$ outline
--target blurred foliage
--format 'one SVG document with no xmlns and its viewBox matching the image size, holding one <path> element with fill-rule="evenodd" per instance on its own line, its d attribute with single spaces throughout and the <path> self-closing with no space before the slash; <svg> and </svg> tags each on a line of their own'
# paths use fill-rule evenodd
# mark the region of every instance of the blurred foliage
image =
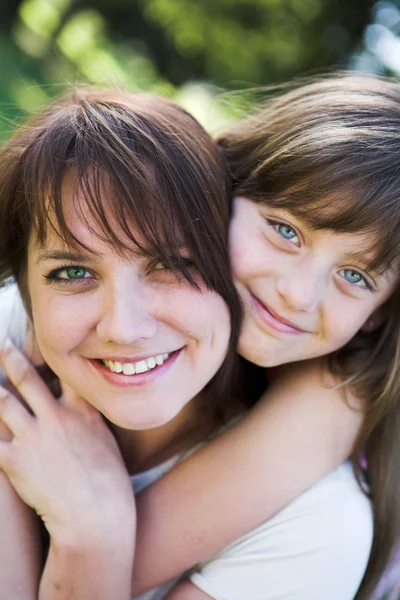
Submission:
<svg viewBox="0 0 400 600">
<path fill-rule="evenodd" d="M 179 98 L 209 121 L 221 119 L 220 110 L 213 105 L 211 85 L 226 89 L 235 89 L 281 81 L 300 73 L 346 65 L 352 52 L 361 43 L 362 33 L 371 18 L 371 5 L 364 0 L 247 0 L 102 0 L 8 0 L 0 4 L 0 49 L 2 61 L 2 78 L 0 84 L 1 121 L 0 134 L 7 135 L 8 120 L 23 111 L 33 111 L 47 98 L 59 90 L 61 84 L 82 81 L 144 89 Z M 208 82 L 200 88 L 197 82 Z"/>
<path fill-rule="evenodd" d="M 0 139 L 10 135 L 15 117 L 33 112 L 65 85 L 84 81 L 93 83 L 143 89 L 173 97 L 190 110 L 211 130 L 232 116 L 222 103 L 213 101 L 215 91 L 246 88 L 279 82 L 300 74 L 346 66 L 382 73 L 400 74 L 400 0 L 371 2 L 367 0 L 1 0 L 0 5 L 0 46 L 1 68 L 0 91 Z"/>
</svg>

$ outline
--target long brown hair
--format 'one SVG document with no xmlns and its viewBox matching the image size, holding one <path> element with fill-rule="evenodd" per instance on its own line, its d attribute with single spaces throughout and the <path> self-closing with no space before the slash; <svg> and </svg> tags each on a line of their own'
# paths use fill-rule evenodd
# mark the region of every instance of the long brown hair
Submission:
<svg viewBox="0 0 400 600">
<path fill-rule="evenodd" d="M 219 139 L 219 143 L 227 158 L 233 179 L 233 193 L 260 202 L 288 209 L 315 228 L 344 232 L 364 232 L 369 234 L 374 255 L 370 266 L 378 270 L 395 269 L 399 273 L 400 255 L 400 83 L 366 76 L 336 75 L 300 85 L 273 99 L 254 114 L 235 125 Z M 373 546 L 366 574 L 356 596 L 357 600 L 369 599 L 400 538 L 400 292 L 398 288 L 386 304 L 386 322 L 371 333 L 359 332 L 345 347 L 329 356 L 331 369 L 368 401 L 367 413 L 352 456 L 355 473 L 361 482 L 360 463 L 362 452 L 366 453 L 371 496 L 373 501 L 375 528 Z"/>
<path fill-rule="evenodd" d="M 196 287 L 196 281 L 182 256 L 181 248 L 185 247 L 198 275 L 208 288 L 216 291 L 226 302 L 230 311 L 232 328 L 227 358 L 217 374 L 207 387 L 214 400 L 214 408 L 226 398 L 228 389 L 234 379 L 235 350 L 241 315 L 240 302 L 231 278 L 227 249 L 227 237 L 229 218 L 227 169 L 219 148 L 194 118 L 171 101 L 143 93 L 126 93 L 93 88 L 74 90 L 46 108 L 32 120 L 18 128 L 14 137 L 0 149 L 0 283 L 16 280 L 29 313 L 29 293 L 26 286 L 27 248 L 30 237 L 34 231 L 39 245 L 45 245 L 49 230 L 52 226 L 69 247 L 83 246 L 68 228 L 63 205 L 62 188 L 64 177 L 73 170 L 77 190 L 85 202 L 79 217 L 99 237 L 123 255 L 132 252 L 132 244 L 169 267 Z M 132 224 L 138 233 L 138 240 L 132 235 Z M 120 238 L 128 239 L 128 248 Z M 113 224 L 106 217 L 113 214 Z"/>
</svg>

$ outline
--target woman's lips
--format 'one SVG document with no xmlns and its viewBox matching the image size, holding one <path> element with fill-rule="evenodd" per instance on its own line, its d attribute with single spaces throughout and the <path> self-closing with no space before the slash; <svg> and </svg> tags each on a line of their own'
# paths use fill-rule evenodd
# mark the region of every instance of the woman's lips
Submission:
<svg viewBox="0 0 400 600">
<path fill-rule="evenodd" d="M 309 332 L 305 330 L 300 328 L 286 320 L 282 318 L 276 313 L 274 312 L 259 300 L 257 297 L 250 293 L 252 301 L 257 313 L 265 324 L 276 331 L 282 333 L 300 334 L 309 333 Z"/>
<path fill-rule="evenodd" d="M 138 387 L 148 385 L 165 374 L 172 366 L 180 354 L 183 348 L 179 349 L 179 350 L 171 352 L 163 364 L 145 372 L 136 374 L 128 375 L 112 372 L 101 360 L 95 359 L 88 359 L 94 368 L 110 383 L 119 387 Z"/>
</svg>

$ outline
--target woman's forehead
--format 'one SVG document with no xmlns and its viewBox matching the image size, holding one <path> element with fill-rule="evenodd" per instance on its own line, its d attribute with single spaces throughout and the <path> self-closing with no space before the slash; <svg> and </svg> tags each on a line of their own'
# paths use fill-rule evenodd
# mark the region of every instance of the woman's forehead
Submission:
<svg viewBox="0 0 400 600">
<path fill-rule="evenodd" d="M 134 215 L 127 210 L 125 214 L 121 214 L 116 210 L 113 198 L 115 192 L 107 176 L 102 177 L 101 184 L 96 191 L 96 201 L 101 208 L 101 215 L 92 201 L 92 192 L 87 193 L 82 187 L 75 171 L 71 171 L 64 176 L 60 197 L 61 203 L 57 206 L 49 198 L 46 208 L 45 236 L 43 240 L 39 240 L 34 229 L 31 236 L 31 247 L 36 253 L 45 249 L 53 251 L 60 250 L 86 251 L 94 256 L 99 255 L 110 250 L 116 253 L 126 252 L 130 255 L 154 254 L 154 240 L 146 238 L 143 227 L 139 227 L 135 220 Z M 165 232 L 161 222 L 156 220 L 152 224 L 160 246 L 168 245 L 165 239 Z M 174 239 L 174 248 L 186 246 L 183 237 L 177 226 L 169 228 Z M 62 215 L 60 219 L 60 208 Z"/>
</svg>

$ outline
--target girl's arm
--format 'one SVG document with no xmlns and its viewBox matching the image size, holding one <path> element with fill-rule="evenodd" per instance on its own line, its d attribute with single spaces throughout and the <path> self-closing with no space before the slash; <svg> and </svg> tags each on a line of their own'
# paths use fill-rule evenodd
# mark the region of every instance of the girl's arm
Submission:
<svg viewBox="0 0 400 600">
<path fill-rule="evenodd" d="M 362 421 L 363 403 L 349 394 L 344 398 L 343 390 L 333 389 L 334 381 L 325 369 L 323 361 L 316 360 L 281 368 L 278 377 L 262 398 L 246 417 L 219 437 L 201 448 L 137 497 L 138 526 L 136 551 L 132 583 L 134 596 L 152 588 L 192 567 L 269 518 L 345 460 L 350 454 Z"/>
<path fill-rule="evenodd" d="M 0 471 L 0 530 L 1 534 L 0 555 L 0 598 L 16 600 L 36 600 L 42 567 L 42 552 L 39 528 L 39 521 L 34 511 L 23 503 L 11 485 L 5 474 Z M 4 441 L 10 440 L 10 431 L 0 422 L 0 440 Z"/>
</svg>

